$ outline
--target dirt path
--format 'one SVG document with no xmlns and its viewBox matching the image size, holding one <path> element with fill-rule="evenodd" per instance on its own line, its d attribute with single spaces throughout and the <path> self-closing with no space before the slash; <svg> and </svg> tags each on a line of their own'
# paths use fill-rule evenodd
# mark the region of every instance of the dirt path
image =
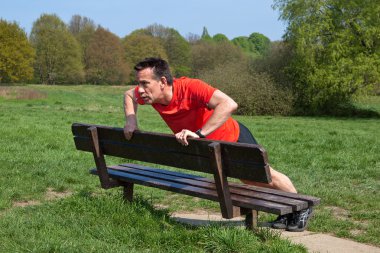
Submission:
<svg viewBox="0 0 380 253">
<path fill-rule="evenodd" d="M 301 232 L 292 232 L 282 231 L 281 236 L 288 239 L 297 244 L 303 244 L 307 248 L 309 252 L 332 253 L 380 253 L 380 248 L 360 243 L 345 239 L 339 238 L 326 234 L 316 233 L 307 231 Z M 219 214 L 212 214 L 201 211 L 196 213 L 186 213 L 180 212 L 171 214 L 174 220 L 185 223 L 195 225 L 205 225 L 220 221 L 225 222 L 229 225 L 234 226 L 243 226 L 243 218 L 240 217 L 229 220 L 223 219 Z"/>
</svg>

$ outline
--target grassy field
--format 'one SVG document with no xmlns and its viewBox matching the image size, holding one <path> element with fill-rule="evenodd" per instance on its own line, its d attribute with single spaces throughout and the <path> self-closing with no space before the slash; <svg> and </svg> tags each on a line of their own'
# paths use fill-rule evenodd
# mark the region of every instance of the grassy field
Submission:
<svg viewBox="0 0 380 253">
<path fill-rule="evenodd" d="M 176 223 L 168 218 L 168 213 L 174 211 L 203 209 L 217 212 L 218 208 L 215 203 L 144 187 L 137 187 L 138 201 L 132 205 L 125 205 L 121 199 L 120 189 L 101 191 L 97 177 L 88 175 L 88 169 L 94 167 L 92 154 L 75 151 L 70 127 L 73 122 L 80 122 L 123 127 L 124 121 L 122 102 L 124 87 L 96 86 L 31 86 L 0 88 L 0 252 L 102 252 L 106 250 L 113 252 L 167 252 L 290 252 L 306 252 L 303 247 L 280 239 L 278 234 L 263 231 L 253 234 L 242 229 L 216 226 L 206 227 L 191 227 Z M 359 118 L 261 117 L 249 117 L 235 116 L 250 128 L 259 142 L 268 152 L 272 166 L 290 177 L 300 192 L 320 197 L 322 201 L 309 225 L 309 230 L 328 233 L 379 246 L 380 230 L 380 120 L 376 118 L 367 119 Z M 150 107 L 139 107 L 139 127 L 144 130 L 170 133 L 164 123 Z M 380 110 L 380 98 L 358 99 L 358 105 L 366 109 Z M 108 158 L 108 164 L 120 162 L 119 158 Z M 154 209 L 154 205 L 168 206 L 163 210 Z M 262 214 L 261 220 L 267 220 L 274 217 Z"/>
</svg>

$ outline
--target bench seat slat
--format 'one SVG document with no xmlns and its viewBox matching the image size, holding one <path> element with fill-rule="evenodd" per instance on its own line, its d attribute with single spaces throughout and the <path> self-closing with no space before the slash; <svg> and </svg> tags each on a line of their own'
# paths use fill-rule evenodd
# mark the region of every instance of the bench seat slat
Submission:
<svg viewBox="0 0 380 253">
<path fill-rule="evenodd" d="M 305 195 L 287 192 L 282 191 L 268 188 L 259 187 L 251 185 L 241 184 L 239 183 L 229 182 L 229 186 L 233 188 L 233 187 L 251 190 L 255 190 L 255 191 L 288 198 L 297 200 L 306 201 L 310 207 L 311 206 L 317 205 L 320 203 L 320 199 L 312 196 Z M 213 179 L 208 178 L 195 175 L 187 174 L 184 173 L 160 169 L 146 166 L 135 164 L 125 163 L 127 164 L 121 164 L 120 166 L 143 169 L 155 172 L 163 173 L 169 175 L 179 176 L 198 180 L 208 182 L 213 182 Z"/>
<path fill-rule="evenodd" d="M 111 178 L 123 181 L 130 182 L 143 185 L 162 189 L 174 192 L 185 194 L 196 197 L 198 197 L 214 201 L 219 201 L 216 190 L 200 187 L 193 186 L 188 184 L 184 184 L 179 182 L 174 182 L 170 180 L 163 179 L 164 177 L 160 179 L 156 177 L 146 176 L 130 173 L 128 171 L 124 171 L 112 169 L 109 169 L 108 171 Z M 233 205 L 246 208 L 258 210 L 281 215 L 282 214 L 286 214 L 292 212 L 292 207 L 288 205 L 278 203 L 235 194 L 231 194 L 231 197 Z M 96 168 L 90 171 L 93 174 L 97 174 Z"/>
<path fill-rule="evenodd" d="M 213 180 L 207 181 L 203 180 L 199 180 L 186 177 L 190 174 L 180 173 L 176 173 L 174 176 L 164 172 L 171 172 L 166 170 L 154 171 L 148 170 L 140 167 L 132 166 L 118 166 L 109 166 L 110 169 L 113 169 L 123 171 L 134 174 L 143 175 L 159 179 L 163 179 L 203 188 L 215 190 L 216 188 L 215 184 Z M 286 205 L 290 205 L 294 211 L 298 211 L 304 209 L 308 207 L 308 203 L 306 201 L 291 199 L 284 197 L 255 191 L 251 189 L 247 189 L 235 187 L 230 186 L 230 190 L 231 194 L 241 195 L 241 196 L 269 201 Z"/>
</svg>

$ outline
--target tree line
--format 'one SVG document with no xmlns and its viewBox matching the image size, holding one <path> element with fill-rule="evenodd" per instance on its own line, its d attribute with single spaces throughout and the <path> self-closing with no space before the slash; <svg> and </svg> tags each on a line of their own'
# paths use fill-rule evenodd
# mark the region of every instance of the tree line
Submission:
<svg viewBox="0 0 380 253">
<path fill-rule="evenodd" d="M 123 38 L 119 37 L 88 18 L 75 14 L 67 25 L 56 14 L 43 14 L 34 22 L 29 38 L 25 33 L 15 22 L 0 21 L 3 41 L 3 56 L 4 66 L 1 71 L 1 83 L 7 83 L 31 81 L 35 83 L 50 84 L 76 84 L 80 83 L 101 84 L 127 84 L 133 80 L 132 71 L 133 65 L 146 57 L 160 57 L 169 61 L 175 76 L 193 75 L 202 70 L 217 64 L 219 56 L 224 54 L 227 59 L 230 53 L 235 57 L 244 52 L 248 55 L 258 56 L 264 54 L 270 44 L 270 40 L 262 34 L 254 33 L 247 37 L 240 37 L 230 41 L 224 34 L 218 34 L 212 37 L 208 33 L 205 27 L 202 36 L 190 35 L 191 39 L 185 39 L 175 29 L 156 24 L 151 25 L 145 28 L 136 30 Z M 266 43 L 266 49 L 260 48 L 262 43 Z M 207 57 L 206 53 L 213 57 Z M 263 39 L 260 42 L 257 38 Z M 204 62 L 201 58 L 206 58 Z"/>
<path fill-rule="evenodd" d="M 205 26 L 201 35 L 189 34 L 186 39 L 175 29 L 156 24 L 135 31 L 121 38 L 99 25 L 89 18 L 74 14 L 67 25 L 55 14 L 43 14 L 34 22 L 29 38 L 16 22 L 0 21 L 0 83 L 17 83 L 24 82 L 48 84 L 133 84 L 133 65 L 146 57 L 162 57 L 170 63 L 174 77 L 185 76 L 201 78 L 232 96 L 239 104 L 239 113 L 247 115 L 268 114 L 333 114 L 340 108 L 347 108 L 354 96 L 364 92 L 379 92 L 380 67 L 380 6 L 373 1 L 346 0 L 348 1 L 328 0 L 303 1 L 299 0 L 275 0 L 273 7 L 280 11 L 280 18 L 289 24 L 282 41 L 270 41 L 265 35 L 255 32 L 247 36 L 240 36 L 230 40 L 224 34 L 218 33 L 211 37 Z"/>
</svg>

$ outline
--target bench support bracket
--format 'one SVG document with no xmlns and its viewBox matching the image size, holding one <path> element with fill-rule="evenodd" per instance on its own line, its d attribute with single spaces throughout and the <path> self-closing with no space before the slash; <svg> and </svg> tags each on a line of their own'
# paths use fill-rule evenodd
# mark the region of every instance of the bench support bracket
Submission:
<svg viewBox="0 0 380 253">
<path fill-rule="evenodd" d="M 95 160 L 96 166 L 98 173 L 101 185 L 102 188 L 107 189 L 119 186 L 119 183 L 110 179 L 109 176 L 107 169 L 106 163 L 100 145 L 98 137 L 98 132 L 96 126 L 92 126 L 88 128 L 89 134 L 92 144 L 94 160 Z"/>
<path fill-rule="evenodd" d="M 131 202 L 133 201 L 133 196 L 134 184 L 132 183 L 126 182 L 122 182 L 123 190 L 123 196 L 124 200 Z"/>
<path fill-rule="evenodd" d="M 232 205 L 231 196 L 228 183 L 227 178 L 223 170 L 221 152 L 221 144 L 216 142 L 212 142 L 209 146 L 211 153 L 211 165 L 214 171 L 214 179 L 218 196 L 221 209 L 222 217 L 228 219 L 238 216 L 240 216 L 240 208 Z"/>
</svg>

